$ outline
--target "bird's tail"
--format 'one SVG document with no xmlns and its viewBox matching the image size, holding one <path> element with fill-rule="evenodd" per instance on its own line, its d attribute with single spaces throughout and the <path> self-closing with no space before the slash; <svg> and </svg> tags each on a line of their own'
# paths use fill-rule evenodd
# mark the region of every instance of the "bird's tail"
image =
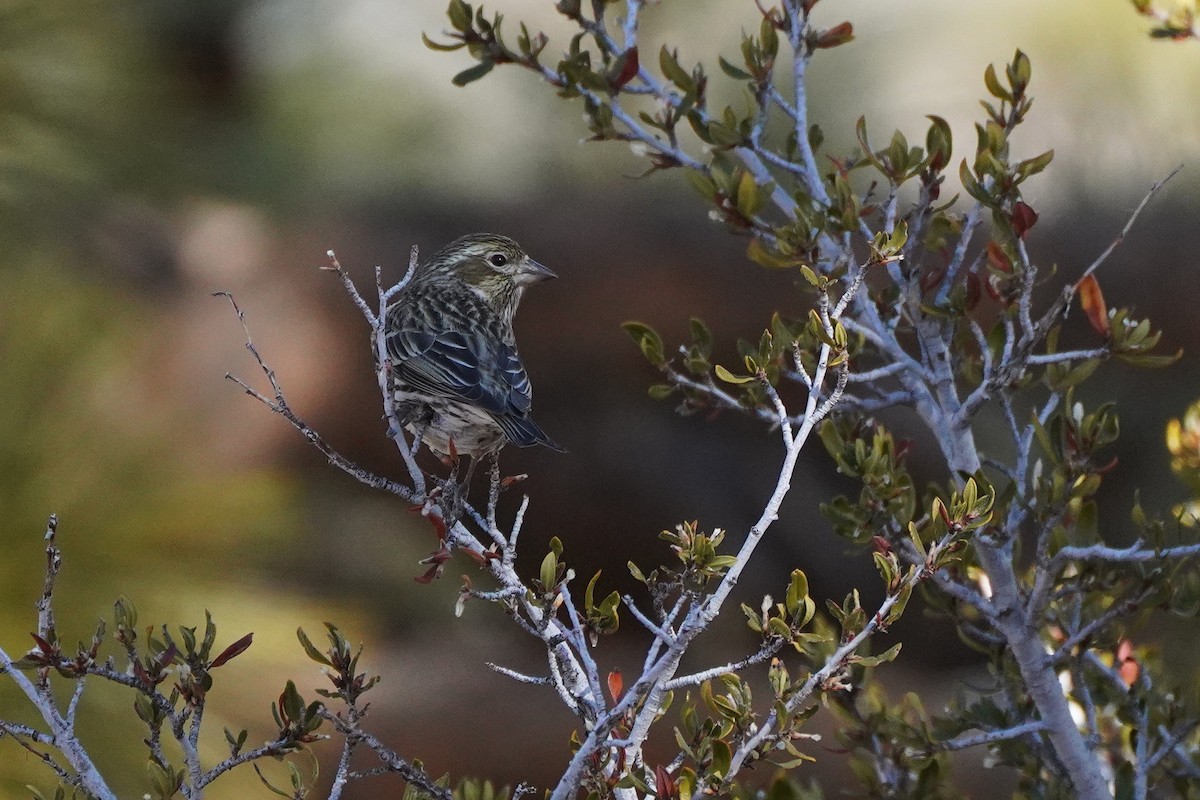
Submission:
<svg viewBox="0 0 1200 800">
<path fill-rule="evenodd" d="M 527 417 L 520 417 L 506 416 L 497 418 L 497 422 L 501 427 L 507 439 L 518 446 L 523 447 L 542 445 L 559 452 L 566 452 L 566 450 L 551 438 L 531 419 Z"/>
</svg>

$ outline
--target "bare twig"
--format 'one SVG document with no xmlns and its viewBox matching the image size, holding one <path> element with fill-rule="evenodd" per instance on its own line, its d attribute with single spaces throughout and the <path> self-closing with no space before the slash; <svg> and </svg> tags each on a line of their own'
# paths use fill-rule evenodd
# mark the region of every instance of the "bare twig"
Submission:
<svg viewBox="0 0 1200 800">
<path fill-rule="evenodd" d="M 357 741 L 371 750 L 382 763 L 389 773 L 398 775 L 410 784 L 429 794 L 437 800 L 453 800 L 451 791 L 440 785 L 421 769 L 398 755 L 374 736 L 358 728 L 354 723 L 326 710 L 322 710 L 322 716 L 332 724 L 338 732 L 347 737 L 353 735 Z"/>
<path fill-rule="evenodd" d="M 1080 280 L 1094 273 L 1108 258 L 1117 247 L 1121 244 L 1132 229 L 1140 215 L 1155 194 L 1170 180 L 1184 168 L 1182 164 L 1174 169 L 1167 175 L 1152 186 L 1132 213 L 1120 233 L 1084 271 L 1080 278 Z"/>
<path fill-rule="evenodd" d="M 1034 721 L 1021 724 L 1005 729 L 988 731 L 972 735 L 964 735 L 939 744 L 938 749 L 950 751 L 956 751 L 982 745 L 990 744 L 1041 732 L 1045 730 L 1045 724 L 1039 721 Z"/>
</svg>

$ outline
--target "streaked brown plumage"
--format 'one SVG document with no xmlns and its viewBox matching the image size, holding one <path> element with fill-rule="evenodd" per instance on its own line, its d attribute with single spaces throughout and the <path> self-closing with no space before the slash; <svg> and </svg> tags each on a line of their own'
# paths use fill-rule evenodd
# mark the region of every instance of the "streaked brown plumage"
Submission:
<svg viewBox="0 0 1200 800">
<path fill-rule="evenodd" d="M 392 366 L 397 413 L 402 424 L 436 453 L 447 455 L 453 450 L 476 457 L 496 452 L 508 442 L 524 447 L 539 444 L 561 450 L 529 416 L 533 390 L 517 350 L 512 324 L 522 294 L 528 286 L 555 277 L 555 273 L 528 257 L 512 239 L 492 234 L 475 234 L 458 238 L 416 269 L 410 282 L 387 309 L 385 339 Z"/>
</svg>

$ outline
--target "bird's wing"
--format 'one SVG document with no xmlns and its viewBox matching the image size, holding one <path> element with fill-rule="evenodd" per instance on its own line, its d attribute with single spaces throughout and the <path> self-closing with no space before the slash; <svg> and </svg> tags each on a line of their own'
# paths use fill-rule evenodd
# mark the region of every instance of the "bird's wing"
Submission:
<svg viewBox="0 0 1200 800">
<path fill-rule="evenodd" d="M 397 378 L 415 390 L 435 396 L 469 402 L 498 417 L 512 415 L 523 417 L 529 413 L 532 392 L 528 376 L 515 349 L 504 341 L 478 333 L 455 331 L 431 331 L 399 326 L 387 333 L 386 342 Z"/>
</svg>

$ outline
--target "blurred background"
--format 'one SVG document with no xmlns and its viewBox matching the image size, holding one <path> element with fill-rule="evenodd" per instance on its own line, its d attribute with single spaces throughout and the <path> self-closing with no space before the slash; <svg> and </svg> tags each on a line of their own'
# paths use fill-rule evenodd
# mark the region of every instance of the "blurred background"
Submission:
<svg viewBox="0 0 1200 800">
<path fill-rule="evenodd" d="M 295 410 L 347 456 L 378 472 L 400 477 L 403 468 L 384 436 L 365 327 L 334 277 L 318 269 L 328 248 L 369 288 L 373 265 L 398 278 L 415 243 L 427 253 L 465 232 L 508 233 L 562 277 L 527 294 L 517 325 L 541 424 L 571 452 L 505 451 L 505 472 L 529 472 L 524 562 L 532 570 L 555 535 L 580 576 L 606 570 L 601 584 L 633 592 L 625 560 L 652 566 L 668 556 L 656 533 L 686 518 L 730 530 L 735 543 L 767 498 L 780 455 L 776 437 L 743 418 L 681 419 L 645 394 L 654 377 L 618 323 L 645 320 L 676 341 L 691 314 L 705 318 L 729 351 L 738 335 L 756 338 L 771 312 L 801 313 L 791 273 L 766 271 L 743 259 L 744 244 L 713 224 L 680 172 L 635 179 L 645 168 L 624 146 L 585 144 L 580 112 L 524 73 L 505 68 L 462 90 L 449 83 L 469 58 L 425 50 L 419 36 L 445 30 L 443 0 L 158 0 L 44 0 L 3 4 L 0 21 L 0 644 L 13 656 L 31 645 L 46 517 L 56 511 L 66 560 L 57 595 L 62 637 L 85 640 L 121 594 L 136 602 L 142 623 L 203 624 L 205 608 L 216 617 L 219 648 L 252 630 L 255 645 L 217 674 L 204 745 L 210 765 L 225 752 L 220 727 L 251 728 L 251 743 L 269 736 L 269 702 L 291 677 L 307 696 L 323 679 L 294 641 L 297 625 L 317 638 L 326 619 L 366 644 L 365 668 L 382 675 L 368 726 L 403 755 L 423 759 L 432 772 L 547 784 L 565 764 L 572 720 L 549 690 L 512 683 L 486 669 L 489 660 L 538 673 L 545 660 L 500 612 L 477 603 L 453 617 L 460 574 L 478 575 L 473 563 L 456 558 L 433 586 L 413 583 L 435 539 L 397 500 L 366 490 L 329 466 L 292 428 L 223 379 L 228 370 L 262 385 L 229 304 L 210 292 L 232 291 Z M 1042 217 L 1029 242 L 1036 261 L 1073 278 L 1109 243 L 1150 185 L 1182 162 L 1188 167 L 1160 194 L 1099 276 L 1110 304 L 1131 305 L 1165 329 L 1164 351 L 1200 344 L 1200 103 L 1200 45 L 1150 41 L 1146 22 L 1120 0 L 980 4 L 828 0 L 816 9 L 822 25 L 852 20 L 857 41 L 819 56 L 811 70 L 812 118 L 823 126 L 830 151 L 847 150 L 860 113 L 881 142 L 897 127 L 922 142 L 928 113 L 950 120 L 962 157 L 973 144 L 985 65 L 1006 63 L 1018 45 L 1033 58 L 1035 108 L 1013 144 L 1023 158 L 1055 147 L 1055 163 L 1025 194 Z M 1110 365 L 1089 386 L 1088 399 L 1120 401 L 1124 434 L 1103 501 L 1103 533 L 1120 542 L 1136 488 L 1149 509 L 1165 510 L 1184 496 L 1168 470 L 1162 430 L 1200 391 L 1192 353 L 1172 369 L 1150 373 Z M 818 503 L 843 490 L 820 448 L 811 447 L 780 521 L 736 599 L 756 605 L 764 592 L 781 590 L 791 567 L 804 568 L 819 599 L 861 586 L 872 603 L 877 580 L 868 558 L 851 555 L 817 514 Z M 917 690 L 930 708 L 980 667 L 946 623 L 913 611 L 893 633 L 905 655 L 879 673 L 893 691 Z M 758 28 L 753 2 L 693 0 L 650 6 L 643 15 L 642 52 L 669 38 L 689 61 L 737 54 L 739 28 Z M 82 703 L 86 736 L 123 797 L 145 791 L 144 751 L 128 694 L 91 690 Z M 53 786 L 31 755 L 0 740 L 0 797 L 26 797 L 25 783 Z M 550 0 L 496 0 L 512 28 L 520 18 L 565 42 Z M 750 632 L 729 619 L 694 664 L 718 663 L 754 648 Z M 1162 645 L 1176 681 L 1194 680 L 1195 634 L 1166 628 Z M 600 650 L 604 665 L 636 674 L 642 638 L 628 624 Z M 268 796 L 250 771 L 220 779 L 209 797 Z M 833 739 L 812 751 L 831 795 L 844 775 Z M 34 722 L 9 683 L 0 681 L 0 717 Z M 1004 782 L 964 772 L 965 794 L 1003 797 Z M 354 797 L 398 796 L 395 782 L 363 782 Z M 745 103 L 738 87 L 716 77 L 713 102 Z M 919 440 L 913 463 L 940 478 Z M 902 414 L 888 420 L 905 436 L 914 430 Z"/>
</svg>

